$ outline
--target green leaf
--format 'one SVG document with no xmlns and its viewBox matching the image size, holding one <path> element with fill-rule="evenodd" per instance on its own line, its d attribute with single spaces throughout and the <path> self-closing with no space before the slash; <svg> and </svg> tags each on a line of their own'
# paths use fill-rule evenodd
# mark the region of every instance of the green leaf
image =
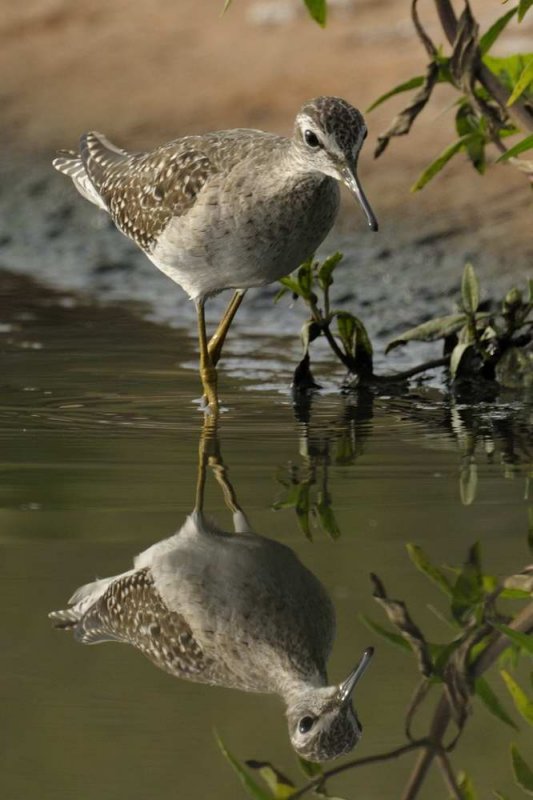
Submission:
<svg viewBox="0 0 533 800">
<path fill-rule="evenodd" d="M 306 261 L 298 269 L 296 274 L 300 295 L 306 300 L 310 300 L 312 289 L 312 268 L 313 266 L 312 261 Z"/>
<path fill-rule="evenodd" d="M 533 636 L 519 631 L 514 630 L 505 625 L 497 623 L 493 623 L 493 627 L 508 637 L 510 641 L 517 645 L 523 651 L 533 655 Z"/>
<path fill-rule="evenodd" d="M 513 700 L 514 703 L 517 710 L 528 723 L 533 726 L 533 701 L 529 699 L 523 690 L 509 673 L 505 670 L 501 670 L 501 675 Z"/>
<path fill-rule="evenodd" d="M 488 683 L 484 678 L 478 677 L 475 681 L 475 693 L 493 715 L 518 731 L 518 726 L 507 713 L 501 704 L 499 699 Z"/>
<path fill-rule="evenodd" d="M 471 105 L 466 101 L 461 102 L 457 111 L 455 120 L 456 130 L 459 136 L 464 136 L 471 133 L 479 134 L 481 121 L 476 115 Z"/>
<path fill-rule="evenodd" d="M 317 500 L 316 507 L 320 522 L 325 532 L 329 535 L 332 540 L 336 540 L 340 537 L 341 533 L 331 506 L 331 498 L 328 492 L 319 492 Z"/>
<path fill-rule="evenodd" d="M 332 274 L 338 264 L 343 258 L 343 253 L 337 252 L 327 258 L 318 269 L 318 282 L 321 289 L 324 290 L 333 284 Z"/>
<path fill-rule="evenodd" d="M 432 564 L 420 546 L 408 543 L 406 547 L 409 557 L 418 570 L 424 574 L 438 586 L 446 595 L 451 596 L 453 592 L 452 587 L 443 572 Z"/>
<path fill-rule="evenodd" d="M 510 93 L 512 93 L 525 68 L 532 58 L 531 53 L 525 54 L 516 54 L 502 58 L 486 55 L 483 59 L 484 64 L 495 74 L 504 85 Z M 531 84 L 525 88 L 526 96 L 533 92 L 533 84 Z M 532 99 L 528 96 L 527 99 Z"/>
<path fill-rule="evenodd" d="M 530 598 L 532 592 L 518 589 L 505 589 L 500 592 L 499 597 L 503 599 L 514 599 L 525 600 Z"/>
<path fill-rule="evenodd" d="M 312 539 L 309 520 L 310 508 L 310 487 L 308 483 L 304 483 L 299 486 L 295 508 L 299 524 L 306 537 L 310 540 Z"/>
<path fill-rule="evenodd" d="M 465 265 L 462 280 L 462 284 L 461 288 L 462 294 L 462 301 L 465 312 L 472 314 L 476 312 L 479 305 L 479 285 L 473 265 L 468 262 Z"/>
<path fill-rule="evenodd" d="M 361 349 L 367 356 L 372 357 L 373 349 L 368 333 L 364 324 L 358 317 L 354 317 L 354 321 L 356 329 L 356 352 L 360 353 Z"/>
<path fill-rule="evenodd" d="M 474 502 L 477 493 L 478 475 L 477 466 L 475 462 L 471 462 L 461 468 L 459 482 L 459 487 L 461 502 L 463 506 L 469 506 Z"/>
<path fill-rule="evenodd" d="M 320 328 L 314 320 L 310 319 L 303 324 L 300 334 L 304 354 L 308 354 L 310 342 L 314 341 L 320 334 Z"/>
<path fill-rule="evenodd" d="M 367 329 L 358 317 L 354 317 L 355 321 L 356 333 L 356 350 L 359 352 L 364 351 L 368 356 L 372 357 L 373 349 Z"/>
<path fill-rule="evenodd" d="M 462 360 L 467 350 L 472 349 L 472 345 L 468 343 L 458 343 L 454 348 L 451 355 L 450 360 L 450 373 L 453 380 L 456 377 Z"/>
<path fill-rule="evenodd" d="M 297 756 L 298 762 L 302 771 L 306 777 L 310 779 L 315 778 L 319 775 L 323 774 L 323 768 L 321 764 L 314 762 L 310 762 L 300 756 Z"/>
<path fill-rule="evenodd" d="M 452 615 L 459 622 L 463 622 L 471 613 L 483 598 L 482 576 L 480 560 L 480 545 L 477 541 L 469 550 L 467 559 L 464 564 L 453 588 L 453 594 L 451 608 Z"/>
<path fill-rule="evenodd" d="M 411 192 L 419 191 L 450 161 L 452 157 L 462 150 L 466 148 L 473 138 L 473 133 L 462 137 L 448 147 L 425 169 L 416 182 L 411 188 Z"/>
<path fill-rule="evenodd" d="M 484 174 L 486 168 L 485 139 L 483 136 L 475 136 L 472 140 L 466 147 L 467 156 L 478 173 Z"/>
<path fill-rule="evenodd" d="M 510 21 L 516 13 L 519 7 L 514 7 L 498 18 L 479 40 L 479 48 L 481 55 L 485 55 L 489 50 Z"/>
<path fill-rule="evenodd" d="M 295 785 L 269 762 L 262 762 L 254 760 L 249 760 L 245 763 L 250 769 L 257 770 L 260 775 L 267 785 L 271 792 L 274 800 L 287 800 L 295 792 Z"/>
<path fill-rule="evenodd" d="M 306 6 L 311 16 L 320 26 L 325 27 L 327 14 L 327 9 L 326 0 L 304 0 Z"/>
<path fill-rule="evenodd" d="M 445 645 L 430 645 L 431 653 L 433 661 L 435 674 L 442 678 L 442 674 L 449 661 L 451 656 L 462 643 L 461 638 L 458 638 Z"/>
<path fill-rule="evenodd" d="M 239 762 L 227 749 L 221 738 L 215 731 L 215 737 L 218 745 L 222 753 L 226 759 L 231 765 L 237 774 L 243 785 L 249 797 L 253 798 L 253 800 L 272 800 L 271 795 L 266 793 L 253 779 Z"/>
<path fill-rule="evenodd" d="M 459 136 L 473 135 L 465 147 L 468 156 L 476 170 L 482 174 L 486 167 L 485 150 L 486 139 L 485 134 L 485 124 L 484 119 L 477 116 L 469 102 L 462 102 L 460 105 L 456 114 L 456 129 Z"/>
<path fill-rule="evenodd" d="M 513 91 L 507 102 L 508 107 L 515 103 L 518 98 L 525 92 L 527 88 L 531 86 L 533 81 L 533 55 L 528 63 L 527 63 L 514 87 Z"/>
<path fill-rule="evenodd" d="M 280 290 L 276 299 L 276 300 L 283 295 L 286 291 L 290 291 L 290 292 L 299 296 L 303 296 L 301 291 L 300 286 L 298 281 L 291 277 L 287 276 L 287 277 L 282 278 L 278 281 L 284 286 L 284 290 Z"/>
<path fill-rule="evenodd" d="M 290 487 L 284 499 L 275 502 L 272 507 L 275 511 L 279 510 L 295 508 L 297 504 L 299 496 L 300 490 L 300 484 L 294 484 L 290 486 Z"/>
<path fill-rule="evenodd" d="M 387 344 L 385 352 L 386 354 L 396 347 L 403 345 L 410 341 L 433 341 L 437 339 L 444 338 L 456 332 L 466 323 L 466 316 L 462 313 L 435 318 L 405 331 Z"/>
<path fill-rule="evenodd" d="M 520 0 L 518 10 L 518 21 L 521 22 L 527 12 L 533 4 L 533 0 Z"/>
<path fill-rule="evenodd" d="M 277 303 L 283 296 L 289 292 L 288 286 L 284 286 L 280 289 L 279 289 L 275 296 L 274 301 L 274 303 Z"/>
<path fill-rule="evenodd" d="M 424 76 L 416 76 L 396 86 L 382 95 L 369 106 L 365 111 L 370 112 L 387 100 L 392 97 L 400 93 L 411 90 L 423 85 L 425 78 Z"/>
<path fill-rule="evenodd" d="M 477 800 L 477 795 L 473 783 L 471 779 L 466 772 L 462 771 L 458 775 L 458 784 L 461 794 L 462 800 Z"/>
<path fill-rule="evenodd" d="M 522 757 L 517 748 L 513 743 L 511 746 L 511 754 L 514 776 L 517 783 L 527 794 L 533 795 L 533 772 L 531 769 Z"/>
<path fill-rule="evenodd" d="M 355 318 L 350 312 L 340 312 L 336 313 L 338 332 L 346 352 L 348 355 L 355 356 L 356 342 L 356 325 Z"/>
<path fill-rule="evenodd" d="M 359 617 L 364 624 L 371 630 L 393 644 L 405 650 L 410 651 L 411 649 L 407 641 L 402 636 L 391 631 L 383 627 L 364 614 L 360 614 Z"/>
</svg>

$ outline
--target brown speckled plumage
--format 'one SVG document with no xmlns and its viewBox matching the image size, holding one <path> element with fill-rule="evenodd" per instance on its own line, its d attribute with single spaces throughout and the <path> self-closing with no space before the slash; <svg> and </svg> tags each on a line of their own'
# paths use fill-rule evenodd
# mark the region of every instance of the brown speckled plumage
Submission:
<svg viewBox="0 0 533 800">
<path fill-rule="evenodd" d="M 109 641 L 115 641 L 130 644 L 139 650 L 157 666 L 173 675 L 184 677 L 199 675 L 208 667 L 202 650 L 194 638 L 190 627 L 182 615 L 168 609 L 154 585 L 154 581 L 148 567 L 127 575 L 113 582 L 101 597 L 73 627 L 75 638 L 86 645 Z"/>
<path fill-rule="evenodd" d="M 362 730 L 351 705 L 342 698 L 342 686 L 327 686 L 326 662 L 333 642 L 335 627 L 334 609 L 323 586 L 286 545 L 251 533 L 226 534 L 199 512 L 193 512 L 175 535 L 156 544 L 135 558 L 133 569 L 123 574 L 93 582 L 77 590 L 66 609 L 49 614 L 55 627 L 72 630 L 76 639 L 85 644 L 113 641 L 128 643 L 140 651 L 157 666 L 175 676 L 197 682 L 250 691 L 278 693 L 285 700 L 291 741 L 304 757 L 322 760 L 339 755 L 355 745 Z M 299 722 L 311 713 L 322 720 L 311 733 L 300 733 Z"/>
<path fill-rule="evenodd" d="M 108 212 L 118 229 L 137 243 L 158 268 L 183 287 L 197 301 L 228 288 L 241 290 L 270 283 L 294 270 L 303 261 L 312 256 L 333 225 L 339 202 L 338 180 L 350 184 L 346 171 L 354 170 L 366 130 L 362 115 L 343 99 L 324 97 L 305 103 L 296 119 L 294 137 L 286 138 L 255 130 L 237 129 L 181 138 L 146 153 L 128 153 L 109 142 L 102 134 L 88 133 L 81 137 L 80 154 L 62 153 L 53 163 L 58 170 L 70 176 L 81 194 Z M 309 147 L 304 136 L 310 126 L 321 138 L 320 147 Z"/>
</svg>

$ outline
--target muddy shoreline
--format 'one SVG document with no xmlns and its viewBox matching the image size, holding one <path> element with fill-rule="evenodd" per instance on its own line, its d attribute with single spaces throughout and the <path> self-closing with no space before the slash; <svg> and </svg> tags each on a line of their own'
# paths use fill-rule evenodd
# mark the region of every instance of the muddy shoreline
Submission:
<svg viewBox="0 0 533 800">
<path fill-rule="evenodd" d="M 346 257 L 337 272 L 333 296 L 336 307 L 346 308 L 360 316 L 369 329 L 377 350 L 377 364 L 387 369 L 402 368 L 439 353 L 433 345 L 412 346 L 384 360 L 382 351 L 387 341 L 403 329 L 433 316 L 455 311 L 463 265 L 467 259 L 476 265 L 484 297 L 500 298 L 511 286 L 523 283 L 527 270 L 527 252 L 505 247 L 493 248 L 481 235 L 475 236 L 470 226 L 437 219 L 416 227 L 386 216 L 377 235 L 368 231 L 358 210 L 346 197 L 338 224 L 319 251 L 319 256 L 341 250 Z M 81 293 L 90 303 L 124 303 L 145 319 L 182 328 L 193 327 L 194 309 L 184 292 L 161 274 L 131 242 L 115 230 L 106 215 L 83 200 L 68 181 L 54 171 L 46 159 L 35 160 L 28 171 L 15 159 L 0 166 L 0 269 L 32 277 L 47 287 Z M 272 335 L 297 334 L 306 315 L 304 308 L 286 298 L 275 305 L 276 285 L 250 292 L 234 324 L 240 335 L 260 329 Z M 208 303 L 208 316 L 216 322 L 229 296 L 225 293 Z"/>
</svg>

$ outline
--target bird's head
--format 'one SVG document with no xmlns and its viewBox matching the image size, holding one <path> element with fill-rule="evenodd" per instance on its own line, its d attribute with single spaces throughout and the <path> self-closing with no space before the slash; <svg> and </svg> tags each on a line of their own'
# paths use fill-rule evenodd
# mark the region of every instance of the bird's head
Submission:
<svg viewBox="0 0 533 800">
<path fill-rule="evenodd" d="M 369 226 L 374 231 L 378 231 L 378 222 L 364 193 L 357 175 L 357 161 L 363 142 L 367 135 L 367 128 L 362 114 L 342 98 L 322 96 L 314 99 L 304 104 L 296 118 L 294 136 L 301 160 L 305 162 L 307 168 L 313 169 L 344 183 L 357 198 L 366 216 Z"/>
<path fill-rule="evenodd" d="M 361 738 L 362 726 L 353 707 L 351 697 L 354 688 L 367 667 L 373 654 L 373 648 L 368 648 L 364 653 L 360 663 L 340 685 L 327 687 L 310 689 L 288 704 L 287 713 L 289 732 L 292 746 L 301 757 L 312 762 L 322 762 L 339 757 L 353 749 Z"/>
</svg>

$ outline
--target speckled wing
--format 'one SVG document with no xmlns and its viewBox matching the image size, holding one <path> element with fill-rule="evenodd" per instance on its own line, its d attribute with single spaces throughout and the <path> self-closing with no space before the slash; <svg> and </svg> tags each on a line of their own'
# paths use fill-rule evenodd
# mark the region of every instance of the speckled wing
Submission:
<svg viewBox="0 0 533 800">
<path fill-rule="evenodd" d="M 86 613 L 74 628 L 75 639 L 86 644 L 94 644 L 106 641 L 115 641 L 130 644 L 139 650 L 160 668 L 176 676 L 201 680 L 201 675 L 208 665 L 201 648 L 195 640 L 190 627 L 181 615 L 168 609 L 155 587 L 149 567 L 118 579 L 112 583 L 102 596 Z"/>
<path fill-rule="evenodd" d="M 199 146 L 197 137 L 187 137 L 146 154 L 128 154 L 111 144 L 103 135 L 93 132 L 81 137 L 80 154 L 88 177 L 104 203 L 116 226 L 144 250 L 150 252 L 162 232 L 173 217 L 183 216 L 194 204 L 198 194 L 207 181 L 217 170 Z"/>
</svg>

